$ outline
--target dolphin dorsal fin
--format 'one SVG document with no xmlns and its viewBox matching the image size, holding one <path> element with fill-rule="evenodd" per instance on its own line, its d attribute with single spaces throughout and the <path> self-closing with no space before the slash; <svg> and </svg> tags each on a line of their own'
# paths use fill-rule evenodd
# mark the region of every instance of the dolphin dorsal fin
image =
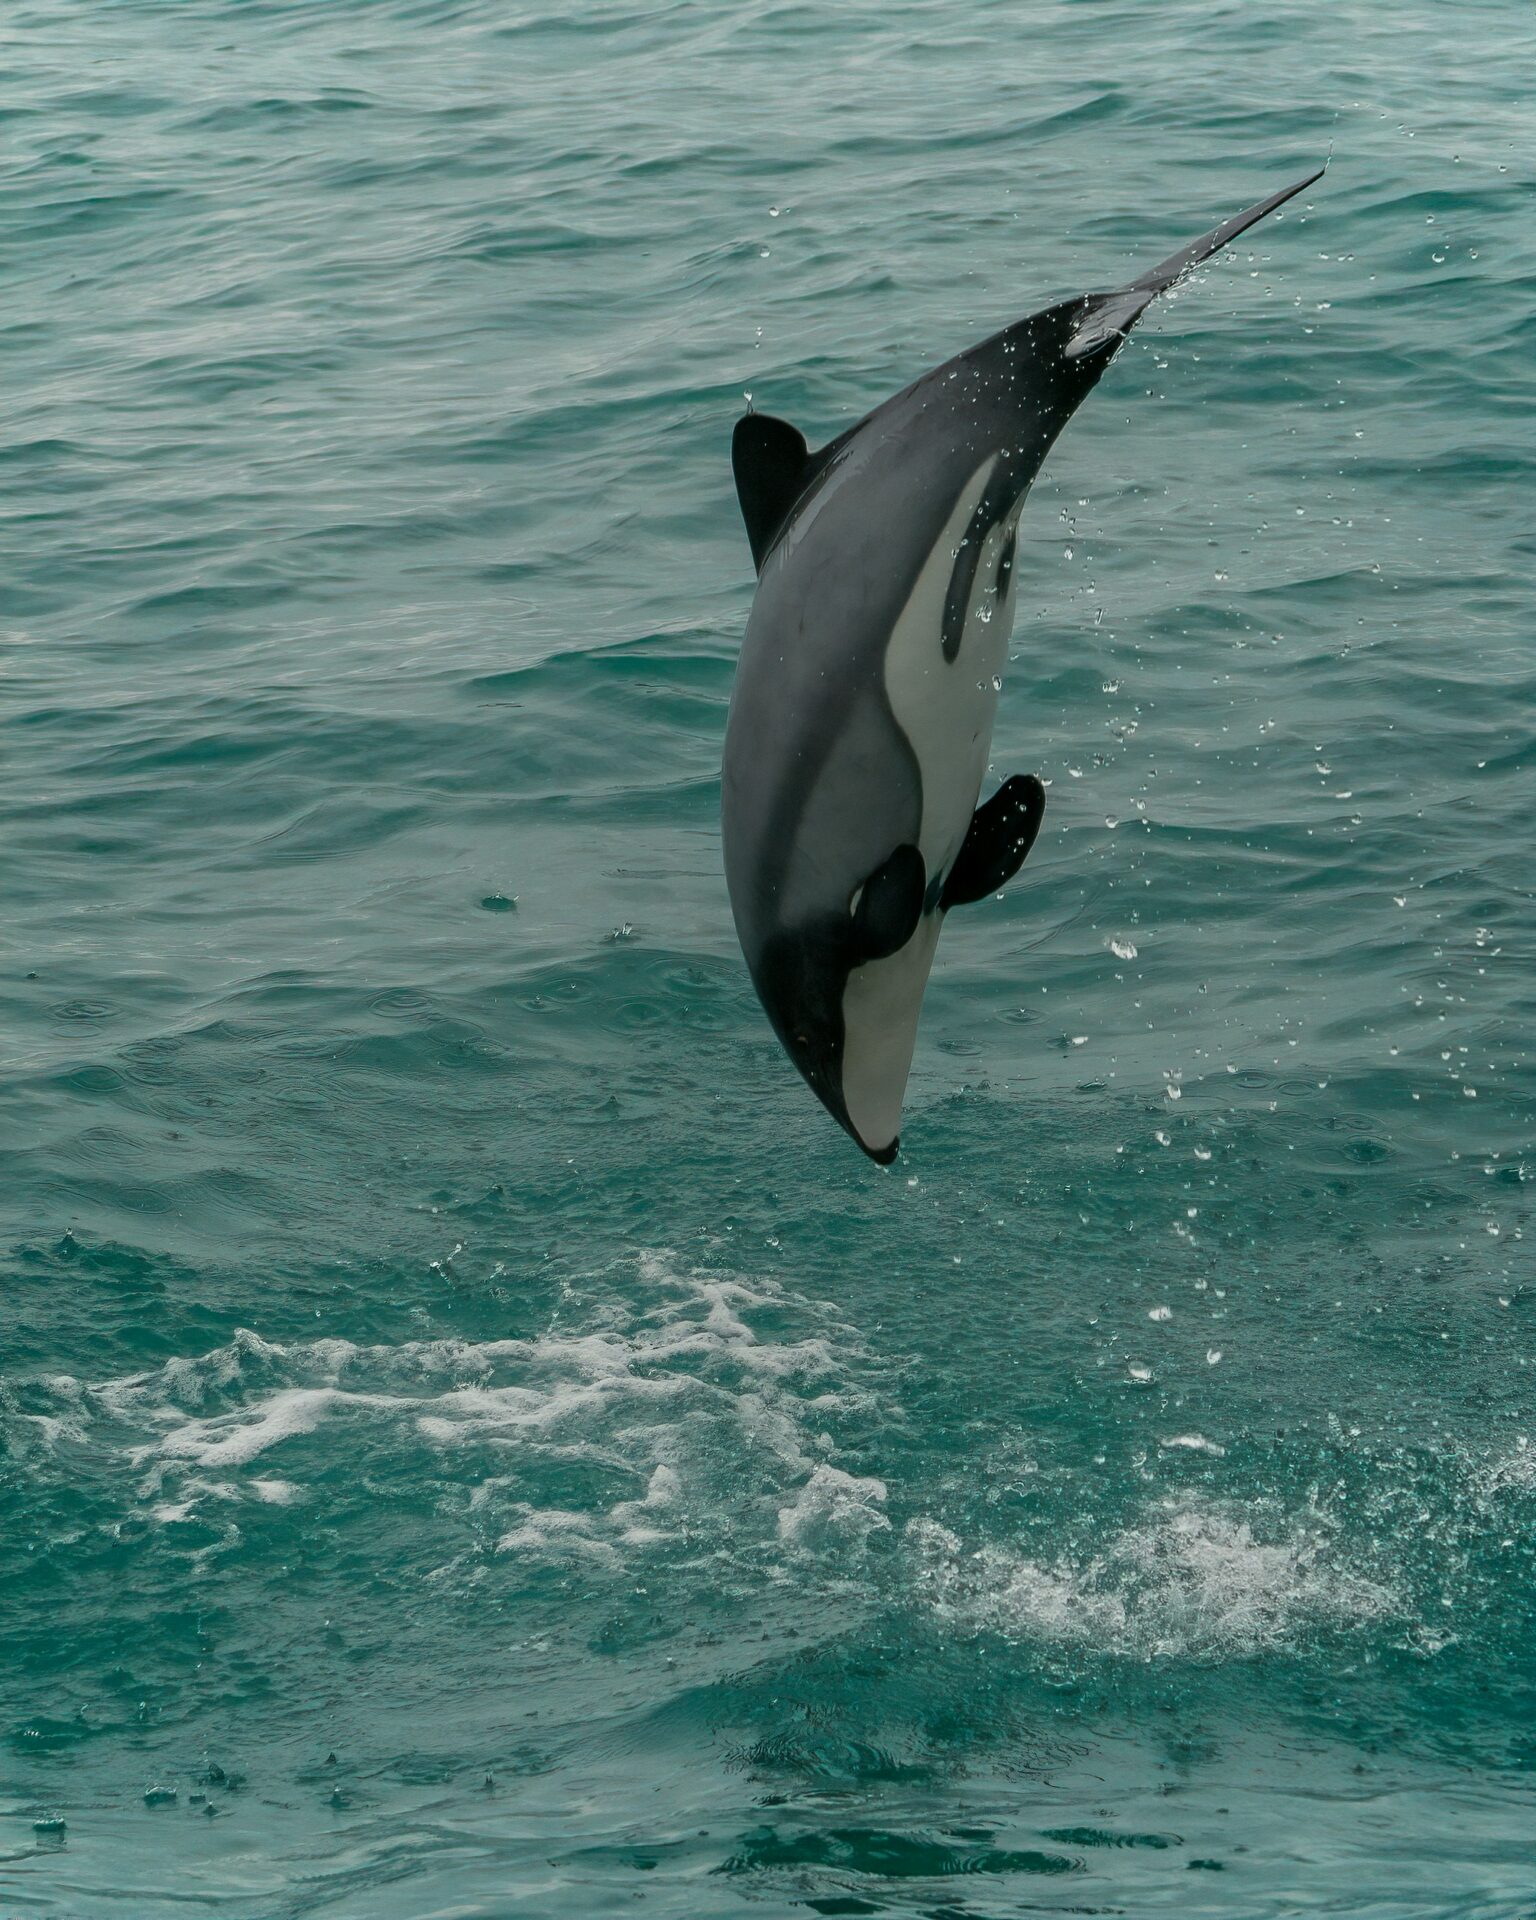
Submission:
<svg viewBox="0 0 1536 1920">
<path fill-rule="evenodd" d="M 795 503 L 823 463 L 823 454 L 811 455 L 805 436 L 789 423 L 769 415 L 750 412 L 736 422 L 732 445 L 732 466 L 755 566 L 759 570 Z"/>
</svg>

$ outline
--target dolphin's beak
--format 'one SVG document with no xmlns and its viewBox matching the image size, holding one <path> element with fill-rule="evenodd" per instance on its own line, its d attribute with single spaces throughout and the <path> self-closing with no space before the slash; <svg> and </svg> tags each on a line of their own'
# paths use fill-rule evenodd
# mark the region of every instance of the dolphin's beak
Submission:
<svg viewBox="0 0 1536 1920">
<path fill-rule="evenodd" d="M 765 998 L 771 1021 L 793 1063 L 831 1116 L 867 1156 L 882 1166 L 891 1164 L 898 1152 L 899 1136 L 893 1132 L 888 1139 L 865 1139 L 851 1117 L 842 1081 L 842 1047 L 833 1040 L 830 1024 L 814 1019 L 806 1006 L 798 1007 L 794 1019 L 780 1018 L 780 1010 Z"/>
</svg>

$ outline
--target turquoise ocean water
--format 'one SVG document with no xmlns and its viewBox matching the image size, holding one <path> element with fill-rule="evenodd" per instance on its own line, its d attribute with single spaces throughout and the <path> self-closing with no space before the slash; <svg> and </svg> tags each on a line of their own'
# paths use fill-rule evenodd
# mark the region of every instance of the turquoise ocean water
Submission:
<svg viewBox="0 0 1536 1920">
<path fill-rule="evenodd" d="M 0 1914 L 15 1916 L 929 1915 L 1528 1916 L 1536 1911 L 1536 1124 L 1532 781 L 1536 30 L 1516 0 L 832 5 L 20 0 L 4 24 L 0 285 L 0 1249 Z M 1022 523 L 1020 609 L 994 764 L 1051 781 L 1046 831 L 1007 897 L 952 919 L 929 994 L 898 1165 L 874 1169 L 822 1114 L 767 1031 L 735 943 L 719 864 L 717 765 L 752 573 L 727 462 L 743 392 L 823 440 L 919 371 L 1038 304 L 1120 280 L 1333 152 L 1328 178 L 1151 315 L 1051 455 Z"/>
</svg>

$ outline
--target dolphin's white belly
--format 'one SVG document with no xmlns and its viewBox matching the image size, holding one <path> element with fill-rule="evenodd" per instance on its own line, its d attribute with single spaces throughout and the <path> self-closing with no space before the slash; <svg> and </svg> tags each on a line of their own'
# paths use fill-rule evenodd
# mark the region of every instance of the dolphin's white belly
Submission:
<svg viewBox="0 0 1536 1920">
<path fill-rule="evenodd" d="M 918 760 L 924 788 L 920 846 L 929 875 L 948 869 L 969 825 L 987 763 L 1013 616 L 1013 572 L 1001 597 L 995 591 L 1002 552 L 1013 536 L 1022 501 L 1006 521 L 987 533 L 975 571 L 960 647 L 953 662 L 945 659 L 942 638 L 945 603 L 961 544 L 997 463 L 990 458 L 975 474 L 957 502 L 948 524 L 926 561 L 892 635 L 885 659 L 885 686 L 890 705 Z"/>
<path fill-rule="evenodd" d="M 1023 500 L 986 536 L 975 572 L 959 650 L 951 662 L 943 650 L 944 609 L 959 550 L 997 462 L 989 458 L 971 479 L 919 576 L 893 632 L 885 656 L 885 687 L 894 717 L 909 741 L 920 768 L 923 799 L 919 845 L 930 882 L 950 867 L 969 828 L 988 761 L 998 696 L 1013 622 L 1015 567 L 998 594 L 999 561 L 1015 535 Z M 943 917 L 936 906 L 923 914 L 911 939 L 897 953 L 853 970 L 844 993 L 843 1092 L 850 1116 L 862 1139 L 877 1147 L 896 1137 L 921 1004 Z"/>
</svg>

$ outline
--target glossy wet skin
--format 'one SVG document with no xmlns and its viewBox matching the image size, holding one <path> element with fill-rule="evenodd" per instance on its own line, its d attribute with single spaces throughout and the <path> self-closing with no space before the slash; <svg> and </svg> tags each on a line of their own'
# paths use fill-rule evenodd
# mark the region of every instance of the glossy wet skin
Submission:
<svg viewBox="0 0 1536 1920">
<path fill-rule="evenodd" d="M 942 920 L 939 895 L 978 796 L 1011 614 L 1012 545 L 1021 498 L 1055 435 L 1098 378 L 1109 352 L 1069 362 L 1061 351 L 1086 303 L 1077 301 L 1033 317 L 931 373 L 862 422 L 797 506 L 766 557 L 741 656 L 725 744 L 722 807 L 726 875 L 743 951 L 771 1024 L 802 1074 L 835 1118 L 874 1159 L 891 1159 L 922 995 Z M 903 846 L 922 854 L 915 899 L 871 940 L 856 922 L 865 887 Z M 974 624 L 977 607 L 997 607 L 984 635 Z M 950 683 L 972 691 L 959 706 L 941 692 Z"/>
</svg>

